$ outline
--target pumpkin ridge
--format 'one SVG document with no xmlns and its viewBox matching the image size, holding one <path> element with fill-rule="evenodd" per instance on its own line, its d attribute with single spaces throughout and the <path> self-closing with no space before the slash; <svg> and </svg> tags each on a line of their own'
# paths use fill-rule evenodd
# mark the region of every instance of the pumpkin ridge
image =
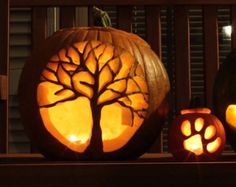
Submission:
<svg viewBox="0 0 236 187">
<path fill-rule="evenodd" d="M 82 37 L 77 40 L 81 41 L 87 41 L 85 39 L 88 35 L 88 31 L 87 30 L 85 31 L 79 29 L 78 34 L 78 36 L 82 35 Z M 85 32 L 85 33 L 84 34 L 84 32 Z"/>
<path fill-rule="evenodd" d="M 129 33 L 125 31 L 120 31 L 120 30 L 109 27 L 104 28 L 102 27 L 90 27 L 92 28 L 86 27 L 80 27 L 79 30 L 83 30 L 84 32 L 84 30 L 88 31 L 91 30 L 96 29 L 100 32 L 109 32 L 113 34 L 115 33 L 116 34 L 120 35 L 124 37 L 124 36 L 130 38 L 131 38 L 140 45 L 146 46 L 146 47 L 150 48 L 150 45 L 145 42 L 142 38 L 136 37 L 133 33 Z"/>
<path fill-rule="evenodd" d="M 111 43 L 113 43 L 113 36 L 109 31 L 108 34 L 109 34 L 111 39 Z"/>
</svg>

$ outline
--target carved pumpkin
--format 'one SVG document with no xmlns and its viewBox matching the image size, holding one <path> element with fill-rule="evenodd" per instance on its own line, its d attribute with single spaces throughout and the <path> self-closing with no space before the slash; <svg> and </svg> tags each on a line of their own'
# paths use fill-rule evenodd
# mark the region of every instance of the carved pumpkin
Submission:
<svg viewBox="0 0 236 187">
<path fill-rule="evenodd" d="M 145 152 L 157 137 L 160 132 L 166 112 L 166 97 L 169 90 L 169 81 L 165 70 L 159 59 L 150 48 L 148 44 L 136 35 L 111 28 L 95 27 L 91 28 L 75 28 L 60 30 L 48 39 L 39 51 L 35 51 L 29 61 L 25 66 L 21 78 L 19 92 L 20 97 L 22 118 L 31 140 L 45 156 L 55 159 L 119 159 L 134 158 Z"/>
<path fill-rule="evenodd" d="M 236 107 L 235 109 L 236 103 L 236 49 L 234 49 L 228 56 L 222 65 L 221 65 L 216 77 L 214 85 L 213 99 L 214 107 L 215 112 L 217 116 L 222 122 L 225 128 L 227 136 L 227 139 L 232 146 L 233 149 L 236 150 Z"/>
<path fill-rule="evenodd" d="M 169 147 L 170 151 L 177 160 L 185 161 L 189 160 L 192 161 L 213 160 L 217 158 L 223 150 L 225 143 L 225 132 L 223 126 L 219 120 L 213 115 L 212 115 L 210 110 L 206 108 L 197 108 L 195 109 L 187 109 L 181 111 L 181 115 L 176 118 L 173 122 L 170 128 L 169 133 Z"/>
</svg>

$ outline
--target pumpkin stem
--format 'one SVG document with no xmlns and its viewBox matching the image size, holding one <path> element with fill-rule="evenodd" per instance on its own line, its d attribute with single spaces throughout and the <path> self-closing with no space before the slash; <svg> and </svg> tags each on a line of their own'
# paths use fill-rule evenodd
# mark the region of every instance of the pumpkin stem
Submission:
<svg viewBox="0 0 236 187">
<path fill-rule="evenodd" d="M 110 17 L 109 16 L 107 12 L 102 10 L 95 6 L 93 6 L 93 10 L 94 22 L 94 26 L 110 27 L 112 26 Z"/>
<path fill-rule="evenodd" d="M 200 108 L 204 107 L 203 102 L 201 98 L 202 97 L 196 96 L 195 97 L 191 99 L 189 108 Z"/>
</svg>

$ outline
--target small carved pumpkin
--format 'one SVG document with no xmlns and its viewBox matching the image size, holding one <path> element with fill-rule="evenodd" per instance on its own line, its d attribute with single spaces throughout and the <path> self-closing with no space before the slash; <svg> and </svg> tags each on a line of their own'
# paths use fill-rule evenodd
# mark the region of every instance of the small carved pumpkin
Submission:
<svg viewBox="0 0 236 187">
<path fill-rule="evenodd" d="M 189 160 L 193 161 L 212 160 L 216 159 L 222 151 L 224 147 L 225 143 L 225 132 L 223 126 L 219 120 L 213 115 L 212 115 L 210 110 L 206 108 L 199 108 L 195 109 L 187 109 L 181 111 L 181 115 L 176 118 L 173 122 L 170 128 L 169 133 L 169 147 L 170 151 L 177 160 L 185 161 Z"/>
<path fill-rule="evenodd" d="M 231 145 L 234 150 L 236 150 L 236 49 L 234 49 L 228 56 L 222 65 L 221 65 L 216 77 L 214 85 L 213 100 L 215 113 L 219 118 L 222 122 L 225 128 L 227 136 L 227 139 Z"/>
<path fill-rule="evenodd" d="M 169 90 L 169 81 L 165 70 L 159 59 L 150 48 L 148 44 L 136 35 L 111 28 L 94 27 L 92 28 L 75 28 L 60 30 L 48 39 L 40 51 L 35 51 L 29 61 L 25 66 L 21 77 L 19 93 L 20 97 L 22 118 L 31 140 L 45 156 L 55 159 L 117 159 L 134 158 L 145 152 L 159 134 L 166 112 L 165 99 Z"/>
</svg>

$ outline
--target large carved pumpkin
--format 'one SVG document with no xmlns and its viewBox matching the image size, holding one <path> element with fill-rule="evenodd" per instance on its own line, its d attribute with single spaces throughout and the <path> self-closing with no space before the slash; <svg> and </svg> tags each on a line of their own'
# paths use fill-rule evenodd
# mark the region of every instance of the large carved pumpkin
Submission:
<svg viewBox="0 0 236 187">
<path fill-rule="evenodd" d="M 134 158 L 145 152 L 159 134 L 166 114 L 166 99 L 169 88 L 169 81 L 165 70 L 159 59 L 151 49 L 148 44 L 136 35 L 111 28 L 91 27 L 66 29 L 58 31 L 45 42 L 40 51 L 35 51 L 29 61 L 25 66 L 21 78 L 19 92 L 20 97 L 22 118 L 31 140 L 45 156 L 55 159 L 117 159 Z"/>
<path fill-rule="evenodd" d="M 214 105 L 214 109 L 216 114 L 223 123 L 224 126 L 226 131 L 227 137 L 227 139 L 232 146 L 235 151 L 236 149 L 236 49 L 234 49 L 228 56 L 222 65 L 221 65 L 216 77 L 214 85 L 213 99 Z"/>
</svg>

